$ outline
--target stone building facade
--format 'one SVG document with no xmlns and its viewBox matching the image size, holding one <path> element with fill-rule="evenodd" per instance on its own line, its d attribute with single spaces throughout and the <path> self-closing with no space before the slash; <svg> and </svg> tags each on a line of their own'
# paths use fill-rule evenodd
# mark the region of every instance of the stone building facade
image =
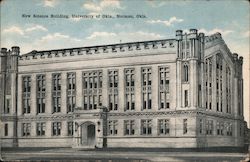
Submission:
<svg viewBox="0 0 250 162">
<path fill-rule="evenodd" d="M 1 129 L 1 142 L 3 147 L 72 147 L 76 148 L 111 147 L 143 147 L 176 148 L 219 147 L 223 146 L 240 147 L 244 145 L 243 88 L 242 68 L 243 58 L 231 53 L 219 32 L 208 37 L 194 29 L 190 29 L 189 33 L 184 33 L 180 30 L 176 30 L 176 37 L 171 39 L 115 44 L 100 46 L 85 47 L 44 51 L 33 51 L 29 53 L 20 55 L 19 47 L 12 47 L 11 51 L 2 47 L 0 58 L 0 79 L 1 87 L 0 91 Z"/>
</svg>

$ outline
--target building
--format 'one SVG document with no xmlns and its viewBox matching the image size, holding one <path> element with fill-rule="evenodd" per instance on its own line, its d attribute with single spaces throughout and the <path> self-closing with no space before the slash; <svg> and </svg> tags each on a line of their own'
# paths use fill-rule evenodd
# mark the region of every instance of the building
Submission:
<svg viewBox="0 0 250 162">
<path fill-rule="evenodd" d="M 190 29 L 189 34 L 177 29 L 175 39 L 170 39 L 116 44 L 44 51 L 33 51 L 29 53 L 20 55 L 19 47 L 14 47 L 10 50 L 2 48 L 0 58 L 1 99 L 2 147 L 72 147 L 76 148 L 107 147 L 138 147 L 183 148 L 232 147 L 242 147 L 244 143 L 243 90 L 242 67 L 243 59 L 236 54 L 232 54 L 223 40 L 220 33 L 206 36 L 195 29 Z"/>
</svg>

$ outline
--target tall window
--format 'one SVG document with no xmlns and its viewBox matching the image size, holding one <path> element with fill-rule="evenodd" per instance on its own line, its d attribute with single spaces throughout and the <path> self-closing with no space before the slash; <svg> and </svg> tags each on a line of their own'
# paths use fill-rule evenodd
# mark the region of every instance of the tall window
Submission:
<svg viewBox="0 0 250 162">
<path fill-rule="evenodd" d="M 8 136 L 8 124 L 6 124 L 8 123 L 4 124 L 4 136 Z"/>
<path fill-rule="evenodd" d="M 141 134 L 144 135 L 151 135 L 152 133 L 152 120 L 151 119 L 147 119 L 145 120 L 141 120 Z"/>
<path fill-rule="evenodd" d="M 84 106 L 84 110 L 88 110 L 97 109 L 97 107 L 102 105 L 102 71 L 98 70 L 100 71 L 89 71 L 83 72 L 83 93 L 84 99 L 83 97 Z"/>
<path fill-rule="evenodd" d="M 216 124 L 217 130 L 217 135 L 224 135 L 224 123 L 222 122 L 217 122 L 217 126 Z"/>
<path fill-rule="evenodd" d="M 189 68 L 188 64 L 185 63 L 183 67 L 183 72 L 184 70 L 183 76 L 183 80 L 184 82 L 188 82 L 189 80 Z"/>
<path fill-rule="evenodd" d="M 23 106 L 23 113 L 25 114 L 29 114 L 30 112 L 30 103 L 31 87 L 31 77 L 29 76 L 23 76 L 22 80 L 23 82 L 23 91 L 22 98 L 23 104 L 22 102 Z"/>
<path fill-rule="evenodd" d="M 68 136 L 72 136 L 74 131 L 73 130 L 73 122 L 68 122 Z"/>
<path fill-rule="evenodd" d="M 169 119 L 159 119 L 158 122 L 158 134 L 161 135 L 165 135 L 170 133 L 170 126 Z"/>
<path fill-rule="evenodd" d="M 76 100 L 76 77 L 75 73 L 71 72 L 72 73 L 67 73 L 67 112 L 73 112 L 74 106 L 75 108 Z"/>
<path fill-rule="evenodd" d="M 61 122 L 53 122 L 52 125 L 52 134 L 53 136 L 57 136 L 61 135 Z"/>
<path fill-rule="evenodd" d="M 199 134 L 202 134 L 203 132 L 203 120 L 201 119 L 199 119 Z"/>
<path fill-rule="evenodd" d="M 52 79 L 53 77 L 53 88 L 52 92 L 53 98 L 53 112 L 61 112 L 61 74 L 53 74 Z"/>
<path fill-rule="evenodd" d="M 212 135 L 213 133 L 213 121 L 211 120 L 207 120 L 206 123 L 206 134 L 208 135 Z"/>
<path fill-rule="evenodd" d="M 109 110 L 117 110 L 118 108 L 118 70 L 108 70 L 109 80 L 109 88 L 108 93 L 109 91 Z"/>
<path fill-rule="evenodd" d="M 187 119 L 183 119 L 183 134 L 187 134 L 188 130 L 187 123 Z"/>
<path fill-rule="evenodd" d="M 8 98 L 7 97 L 4 109 L 4 114 L 8 114 L 10 111 L 10 99 Z"/>
<path fill-rule="evenodd" d="M 31 134 L 31 124 L 29 123 L 22 123 L 22 136 L 30 136 Z"/>
<path fill-rule="evenodd" d="M 45 81 L 45 75 L 37 75 L 37 113 L 45 113 L 45 97 L 46 91 L 45 86 L 46 88 Z"/>
<path fill-rule="evenodd" d="M 231 72 L 229 67 L 226 67 L 226 113 L 231 113 L 231 102 L 230 104 L 231 100 Z"/>
<path fill-rule="evenodd" d="M 226 132 L 227 136 L 232 136 L 232 123 L 227 123 L 226 126 Z"/>
<path fill-rule="evenodd" d="M 151 109 L 152 107 L 152 99 L 151 92 L 152 76 L 152 71 L 151 67 L 144 67 L 146 68 L 142 68 L 142 88 L 143 104 L 143 109 Z"/>
<path fill-rule="evenodd" d="M 124 134 L 127 135 L 134 135 L 135 133 L 135 121 L 133 120 L 125 120 L 124 123 Z"/>
<path fill-rule="evenodd" d="M 126 105 L 125 110 L 134 110 L 135 108 L 135 101 L 134 88 L 135 78 L 134 69 L 125 69 L 125 96 L 126 102 L 125 100 Z"/>
<path fill-rule="evenodd" d="M 44 136 L 45 134 L 45 126 L 46 126 L 44 122 L 40 122 L 42 123 L 37 123 L 36 128 L 37 136 Z"/>
<path fill-rule="evenodd" d="M 160 109 L 163 109 L 170 108 L 169 93 L 169 67 L 159 67 L 159 94 L 160 96 L 159 101 Z"/>
<path fill-rule="evenodd" d="M 188 107 L 188 103 L 189 105 L 188 100 L 188 90 L 185 90 L 184 93 L 184 106 L 187 107 Z"/>
<path fill-rule="evenodd" d="M 116 120 L 111 120 L 113 121 L 108 121 L 108 134 L 111 135 L 117 135 L 118 131 L 118 121 Z"/>
</svg>

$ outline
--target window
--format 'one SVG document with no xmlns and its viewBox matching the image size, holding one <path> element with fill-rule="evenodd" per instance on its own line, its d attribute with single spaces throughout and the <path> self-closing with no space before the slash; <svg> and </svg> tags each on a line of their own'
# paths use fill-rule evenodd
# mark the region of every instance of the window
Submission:
<svg viewBox="0 0 250 162">
<path fill-rule="evenodd" d="M 165 66 L 167 67 L 163 66 L 165 67 L 159 67 L 159 96 L 160 94 L 159 99 L 159 101 L 160 109 L 163 109 L 170 108 L 169 93 L 169 67 Z"/>
<path fill-rule="evenodd" d="M 203 132 L 203 120 L 201 118 L 199 121 L 199 134 L 202 134 Z"/>
<path fill-rule="evenodd" d="M 208 135 L 212 135 L 213 133 L 213 121 L 211 120 L 207 120 L 206 123 L 206 134 Z"/>
<path fill-rule="evenodd" d="M 109 110 L 111 111 L 116 110 L 114 111 L 118 110 L 118 70 L 108 70 L 109 80 L 109 91 L 108 89 L 109 95 Z"/>
<path fill-rule="evenodd" d="M 45 75 L 37 75 L 37 113 L 45 113 L 45 100 L 46 88 L 44 87 L 46 87 L 45 83 L 46 85 L 45 80 Z"/>
<path fill-rule="evenodd" d="M 30 106 L 30 97 L 31 93 L 30 95 L 31 91 L 31 77 L 29 76 L 24 76 L 23 79 L 23 92 L 22 96 L 23 112 L 25 114 L 29 114 L 30 112 L 31 107 Z"/>
<path fill-rule="evenodd" d="M 97 109 L 97 107 L 102 105 L 102 95 L 101 97 L 102 92 L 101 87 L 102 89 L 102 71 L 98 70 L 94 70 L 96 71 L 89 71 L 83 72 L 83 100 L 84 110 L 90 110 Z M 75 96 L 73 99 L 75 100 Z"/>
<path fill-rule="evenodd" d="M 41 123 L 37 123 L 37 125 L 35 126 L 37 126 L 36 130 L 37 134 L 37 136 L 44 136 L 45 134 L 45 123 L 43 122 Z"/>
<path fill-rule="evenodd" d="M 55 122 L 53 123 L 52 124 L 52 134 L 53 136 L 57 136 L 61 135 L 61 122 Z"/>
<path fill-rule="evenodd" d="M 7 122 L 4 126 L 4 136 L 8 136 L 8 125 Z"/>
<path fill-rule="evenodd" d="M 124 123 L 124 130 L 125 128 L 124 133 L 126 135 L 134 135 L 135 133 L 135 121 L 133 120 L 125 120 Z"/>
<path fill-rule="evenodd" d="M 68 122 L 68 136 L 72 136 L 74 131 L 73 130 L 73 122 Z"/>
<path fill-rule="evenodd" d="M 187 119 L 183 119 L 183 134 L 187 134 L 188 131 L 187 126 Z"/>
<path fill-rule="evenodd" d="M 61 112 L 61 74 L 54 74 L 52 75 L 53 83 L 53 93 L 52 91 L 53 97 L 53 113 L 57 112 Z"/>
<path fill-rule="evenodd" d="M 185 90 L 184 93 L 184 106 L 187 107 L 188 107 L 188 90 Z"/>
<path fill-rule="evenodd" d="M 152 71 L 151 67 L 144 67 L 146 68 L 142 68 L 142 85 L 143 85 L 142 89 L 142 93 L 143 99 L 142 101 L 143 109 L 150 109 L 152 108 L 152 104 L 151 89 L 152 77 L 151 73 Z"/>
<path fill-rule="evenodd" d="M 117 127 L 118 129 L 118 121 L 116 120 L 112 120 L 114 121 L 108 121 L 108 134 L 111 135 L 117 135 L 118 131 Z"/>
<path fill-rule="evenodd" d="M 22 136 L 30 136 L 31 135 L 30 130 L 31 132 L 31 124 L 29 123 L 22 123 Z"/>
<path fill-rule="evenodd" d="M 5 107 L 4 110 L 4 114 L 8 114 L 10 111 L 10 99 L 6 99 Z"/>
<path fill-rule="evenodd" d="M 165 135 L 170 133 L 170 128 L 169 119 L 159 119 L 158 122 L 158 134 L 161 135 Z"/>
<path fill-rule="evenodd" d="M 216 124 L 217 130 L 217 135 L 224 135 L 224 123 L 222 122 L 217 122 L 217 126 Z"/>
<path fill-rule="evenodd" d="M 185 63 L 183 67 L 184 73 L 183 80 L 184 82 L 188 82 L 189 80 L 189 66 L 186 64 Z"/>
<path fill-rule="evenodd" d="M 227 131 L 226 135 L 228 136 L 232 136 L 232 124 L 230 123 L 229 122 L 226 126 L 226 133 Z"/>
<path fill-rule="evenodd" d="M 151 135 L 152 133 L 152 120 L 148 119 L 144 120 L 141 120 L 141 134 L 144 135 Z"/>
<path fill-rule="evenodd" d="M 67 73 L 67 86 L 68 84 L 67 89 L 67 112 L 73 112 L 74 107 L 75 109 L 76 101 L 76 77 L 75 73 L 71 72 L 69 73 Z"/>
<path fill-rule="evenodd" d="M 125 101 L 126 105 L 125 107 L 125 111 L 128 110 L 134 110 L 135 108 L 135 104 L 134 87 L 134 80 L 135 82 L 134 73 L 134 69 L 127 68 L 126 70 L 125 68 L 125 81 L 126 79 L 125 86 Z"/>
</svg>

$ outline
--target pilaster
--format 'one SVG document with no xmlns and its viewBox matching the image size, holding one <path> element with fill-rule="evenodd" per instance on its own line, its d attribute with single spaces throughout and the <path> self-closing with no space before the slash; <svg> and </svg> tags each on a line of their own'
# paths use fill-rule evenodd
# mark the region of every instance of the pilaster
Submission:
<svg viewBox="0 0 250 162">
<path fill-rule="evenodd" d="M 159 81 L 158 76 L 158 67 L 156 66 L 152 66 L 152 86 L 151 84 L 152 88 L 151 86 L 152 98 L 152 110 L 154 111 L 158 111 L 159 108 L 158 103 L 159 99 L 158 101 L 158 83 L 159 85 L 158 79 Z"/>
<path fill-rule="evenodd" d="M 67 74 L 66 72 L 62 72 L 61 75 L 61 111 L 63 114 L 67 114 Z"/>
<path fill-rule="evenodd" d="M 52 114 L 53 110 L 52 109 L 52 75 L 51 73 L 47 73 L 46 76 L 46 89 L 45 100 L 46 104 L 45 105 L 46 109 L 45 112 L 49 114 Z"/>
<path fill-rule="evenodd" d="M 182 70 L 182 65 L 180 60 L 177 60 L 176 73 L 176 105 L 177 109 L 180 108 L 181 108 L 182 102 L 182 87 L 181 83 L 182 75 L 181 70 L 182 72 L 181 68 Z"/>
<path fill-rule="evenodd" d="M 119 98 L 118 103 L 119 107 L 118 105 L 118 112 L 124 112 L 125 104 L 125 88 L 124 90 L 125 85 L 124 80 L 125 82 L 124 75 L 124 68 L 119 68 L 118 75 L 119 75 L 118 78 L 119 76 L 118 81 L 118 98 Z"/>
<path fill-rule="evenodd" d="M 103 81 L 102 90 L 103 102 L 102 100 L 103 103 L 102 104 L 103 106 L 108 108 L 109 104 L 108 103 L 109 98 L 108 100 L 108 70 L 107 69 L 103 69 Z"/>
<path fill-rule="evenodd" d="M 36 91 L 37 93 L 36 78 L 36 74 L 32 74 L 31 77 L 31 91 L 30 100 L 31 108 L 30 112 L 32 115 L 36 115 L 38 113 L 37 108 L 37 98 L 36 98 L 37 96 Z"/>
<path fill-rule="evenodd" d="M 80 71 L 76 71 L 76 107 L 83 107 L 83 93 L 82 89 L 83 91 L 82 82 L 82 72 Z"/>
<path fill-rule="evenodd" d="M 142 83 L 141 67 L 137 67 L 139 66 L 135 67 L 135 110 L 137 111 L 141 111 L 142 107 L 142 86 L 141 81 Z"/>
</svg>

